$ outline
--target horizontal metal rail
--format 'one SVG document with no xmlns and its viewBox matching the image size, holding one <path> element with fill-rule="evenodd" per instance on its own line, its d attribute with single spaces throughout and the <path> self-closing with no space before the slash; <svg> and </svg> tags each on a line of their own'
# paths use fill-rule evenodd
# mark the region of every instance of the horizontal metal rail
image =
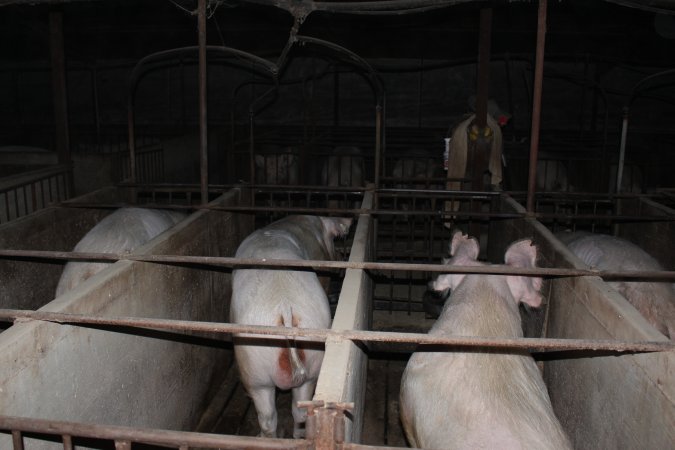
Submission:
<svg viewBox="0 0 675 450">
<path fill-rule="evenodd" d="M 429 216 L 441 218 L 483 218 L 506 219 L 528 218 L 545 219 L 591 220 L 609 220 L 617 222 L 644 222 L 675 221 L 675 216 L 661 215 L 637 216 L 633 215 L 591 214 L 543 213 L 539 212 L 531 213 L 510 213 L 474 211 L 412 210 L 345 208 L 293 207 L 271 206 L 231 206 L 209 205 L 172 205 L 157 203 L 132 204 L 128 203 L 71 203 L 65 202 L 58 205 L 63 207 L 84 208 L 113 209 L 127 207 L 138 207 L 162 209 L 194 210 L 203 209 L 221 211 L 246 213 L 267 212 L 284 212 L 298 214 L 338 214 L 351 215 L 368 214 L 378 216 L 388 215 L 393 216 Z M 462 201 L 458 197 L 455 201 Z"/>
<path fill-rule="evenodd" d="M 262 438 L 256 437 L 224 435 L 177 431 L 101 425 L 0 415 L 0 430 L 5 430 L 12 433 L 15 443 L 21 440 L 20 433 L 33 433 L 53 435 L 60 435 L 65 440 L 70 440 L 75 437 L 115 441 L 116 448 L 131 448 L 122 446 L 118 447 L 118 443 L 135 443 L 153 445 L 179 449 L 195 448 L 224 449 L 234 449 L 238 450 L 243 448 L 260 449 L 293 449 L 308 450 L 312 447 L 310 441 L 306 440 Z"/>
<path fill-rule="evenodd" d="M 0 249 L 0 259 L 28 259 L 63 260 L 109 262 L 123 260 L 170 264 L 192 265 L 237 268 L 316 269 L 351 269 L 401 271 L 415 271 L 451 273 L 561 277 L 596 276 L 607 279 L 671 280 L 675 280 L 675 271 L 613 271 L 593 269 L 546 268 L 520 268 L 503 265 L 469 266 L 434 264 L 380 262 L 362 262 L 315 260 L 268 259 L 177 255 L 139 255 L 108 253 L 69 252 L 38 250 L 24 250 Z"/>
<path fill-rule="evenodd" d="M 284 341 L 288 338 L 302 337 L 308 340 L 320 342 L 348 340 L 366 342 L 380 342 L 408 344 L 412 343 L 428 345 L 467 348 L 490 348 L 500 350 L 527 350 L 537 352 L 545 352 L 575 350 L 610 352 L 658 352 L 675 350 L 675 341 L 640 341 L 634 342 L 610 340 L 528 338 L 512 338 L 457 336 L 448 337 L 418 333 L 409 333 L 357 330 L 343 330 L 247 325 L 227 323 L 132 317 L 106 317 L 100 316 L 24 310 L 0 309 L 0 321 L 13 321 L 18 324 L 30 321 L 40 321 L 70 325 L 80 325 L 113 326 L 137 328 L 146 328 L 187 332 L 221 333 L 225 334 L 242 333 L 266 336 L 266 339 L 277 339 Z"/>
</svg>

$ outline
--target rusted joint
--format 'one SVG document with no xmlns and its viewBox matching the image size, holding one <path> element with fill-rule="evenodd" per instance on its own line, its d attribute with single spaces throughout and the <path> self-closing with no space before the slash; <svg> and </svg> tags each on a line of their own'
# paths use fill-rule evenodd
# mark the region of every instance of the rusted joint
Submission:
<svg viewBox="0 0 675 450">
<path fill-rule="evenodd" d="M 309 401 L 298 401 L 296 406 L 300 409 L 306 409 L 307 414 L 306 418 L 305 427 L 305 438 L 311 441 L 315 440 L 317 436 L 317 424 L 316 409 L 320 408 L 324 406 L 324 400 L 319 400 L 315 401 L 311 400 Z"/>
<path fill-rule="evenodd" d="M 335 411 L 335 414 L 333 420 L 333 437 L 336 445 L 340 446 L 344 443 L 345 437 L 345 411 L 353 412 L 354 406 L 354 402 L 328 402 L 324 408 Z"/>
</svg>

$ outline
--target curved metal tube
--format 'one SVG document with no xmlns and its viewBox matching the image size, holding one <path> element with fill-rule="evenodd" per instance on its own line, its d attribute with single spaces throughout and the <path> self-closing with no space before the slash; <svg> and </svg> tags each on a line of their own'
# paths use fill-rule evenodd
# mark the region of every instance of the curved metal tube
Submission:
<svg viewBox="0 0 675 450">
<path fill-rule="evenodd" d="M 408 12 L 418 12 L 431 9 L 441 8 L 464 3 L 469 3 L 476 0 L 399 0 L 352 2 L 298 1 L 294 0 L 247 0 L 251 3 L 272 6 L 288 11 L 294 15 L 300 13 L 306 16 L 313 11 L 339 12 L 359 14 L 380 14 Z"/>
<path fill-rule="evenodd" d="M 639 96 L 641 92 L 647 90 L 644 86 L 651 81 L 669 75 L 675 74 L 675 69 L 668 69 L 645 77 L 635 84 L 631 90 L 631 94 L 626 105 L 623 109 L 623 114 L 621 138 L 619 153 L 619 160 L 617 168 L 616 187 L 617 194 L 620 190 L 622 179 L 626 145 L 630 110 L 633 103 Z"/>
</svg>

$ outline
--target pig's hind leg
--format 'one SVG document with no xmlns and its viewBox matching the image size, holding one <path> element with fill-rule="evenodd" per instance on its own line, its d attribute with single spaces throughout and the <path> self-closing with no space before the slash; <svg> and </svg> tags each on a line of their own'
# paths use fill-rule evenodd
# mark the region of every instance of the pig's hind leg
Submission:
<svg viewBox="0 0 675 450">
<path fill-rule="evenodd" d="M 294 421 L 294 425 L 293 438 L 298 439 L 305 438 L 305 427 L 304 427 L 307 417 L 307 411 L 303 408 L 299 408 L 297 404 L 301 401 L 311 401 L 316 385 L 316 381 L 308 381 L 300 386 L 292 389 L 292 395 L 293 399 L 292 406 L 292 413 Z"/>
<path fill-rule="evenodd" d="M 276 390 L 275 386 L 267 386 L 263 387 L 257 387 L 249 389 L 249 393 L 254 403 L 257 412 L 259 424 L 261 429 L 260 435 L 261 437 L 276 438 L 277 423 L 277 414 L 275 400 L 276 394 Z"/>
</svg>

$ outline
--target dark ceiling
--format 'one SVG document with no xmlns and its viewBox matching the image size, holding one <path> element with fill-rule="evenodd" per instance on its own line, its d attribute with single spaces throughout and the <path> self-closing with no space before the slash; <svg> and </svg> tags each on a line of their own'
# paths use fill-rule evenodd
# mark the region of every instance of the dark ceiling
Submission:
<svg viewBox="0 0 675 450">
<path fill-rule="evenodd" d="M 57 8 L 63 11 L 66 56 L 69 64 L 89 64 L 110 61 L 134 61 L 155 51 L 197 44 L 197 23 L 195 14 L 196 0 L 121 0 L 29 5 L 25 4 L 0 7 L 0 60 L 7 62 L 42 62 L 48 60 L 48 10 Z M 475 58 L 477 53 L 478 22 L 480 8 L 490 4 L 494 7 L 492 50 L 493 54 L 534 55 L 538 2 L 498 2 L 467 2 L 419 13 L 380 15 L 352 14 L 316 11 L 309 15 L 299 29 L 299 33 L 333 42 L 349 49 L 367 59 L 377 58 L 450 59 Z M 671 67 L 675 58 L 675 21 L 672 16 L 628 7 L 612 2 L 584 0 L 549 1 L 546 51 L 548 59 L 586 59 L 665 67 Z M 273 6 L 231 0 L 212 3 L 211 15 L 208 21 L 208 45 L 225 45 L 273 60 L 279 56 L 288 38 L 294 17 L 286 11 Z M 648 6 L 670 2 L 642 2 Z"/>
</svg>

